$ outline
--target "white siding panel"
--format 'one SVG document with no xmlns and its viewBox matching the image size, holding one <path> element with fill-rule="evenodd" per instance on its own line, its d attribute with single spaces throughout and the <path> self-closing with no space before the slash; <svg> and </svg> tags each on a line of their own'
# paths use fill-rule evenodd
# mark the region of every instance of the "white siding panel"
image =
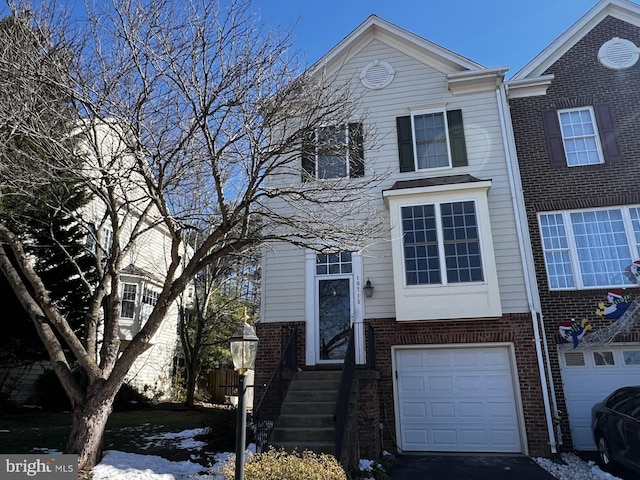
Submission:
<svg viewBox="0 0 640 480">
<path fill-rule="evenodd" d="M 528 311 L 513 209 L 496 96 L 494 91 L 454 96 L 447 88 L 446 76 L 442 72 L 376 39 L 365 46 L 352 58 L 342 65 L 337 84 L 341 81 L 351 82 L 356 95 L 363 94 L 361 101 L 365 129 L 373 135 L 365 146 L 365 174 L 389 172 L 388 176 L 374 196 L 375 202 L 371 204 L 383 216 L 385 224 L 389 226 L 389 214 L 382 201 L 382 190 L 390 188 L 396 181 L 435 176 L 469 174 L 483 180 L 492 180 L 492 186 L 489 192 L 489 207 L 501 304 L 503 313 L 520 313 Z M 448 109 L 462 109 L 469 162 L 467 167 L 431 172 L 398 173 L 396 117 L 410 114 L 410 108 L 439 105 Z M 301 321 L 304 310 L 304 253 L 292 247 L 278 247 L 277 252 L 268 252 L 265 257 L 262 293 L 265 298 L 262 311 L 263 321 Z M 374 286 L 374 297 L 365 299 L 365 318 L 395 318 L 393 271 L 390 236 L 388 232 L 384 238 L 373 240 L 363 251 L 364 279 L 369 278 Z M 395 70 L 395 77 L 389 86 L 379 90 L 367 90 L 360 84 L 358 77 L 363 67 L 375 60 L 387 61 Z"/>
<path fill-rule="evenodd" d="M 261 293 L 264 299 L 261 322 L 276 322 L 299 321 L 304 320 L 305 296 L 305 260 L 304 251 L 300 248 L 285 244 L 277 244 L 265 251 Z"/>
</svg>

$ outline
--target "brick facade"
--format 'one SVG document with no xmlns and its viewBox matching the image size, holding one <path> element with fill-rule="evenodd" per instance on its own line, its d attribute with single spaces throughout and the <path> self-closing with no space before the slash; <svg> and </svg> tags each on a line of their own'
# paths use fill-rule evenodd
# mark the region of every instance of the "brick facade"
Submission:
<svg viewBox="0 0 640 480">
<path fill-rule="evenodd" d="M 396 452 L 394 398 L 393 393 L 392 346 L 420 345 L 500 343 L 510 343 L 514 345 L 517 372 L 529 454 L 535 456 L 548 456 L 550 452 L 542 395 L 542 391 L 535 348 L 533 328 L 530 315 L 521 314 L 488 320 L 476 320 L 452 322 L 421 322 L 401 323 L 391 319 L 368 319 L 374 329 L 376 356 L 375 372 L 359 371 L 358 390 L 358 449 L 363 458 L 377 458 L 384 450 Z M 273 365 L 273 368 L 260 368 L 256 375 L 273 372 L 279 356 L 281 323 L 258 324 L 257 333 L 260 339 L 257 363 L 262 366 Z M 260 398 L 261 387 L 269 380 L 256 376 L 256 398 Z M 304 326 L 299 324 L 299 346 L 304 344 Z M 304 368 L 304 353 L 299 347 L 298 358 L 300 367 Z M 382 438 L 380 434 L 380 425 L 382 425 Z"/>
<path fill-rule="evenodd" d="M 599 48 L 607 41 L 615 37 L 626 39 L 640 46 L 640 31 L 638 27 L 609 16 L 588 33 L 544 73 L 555 75 L 546 95 L 509 100 L 526 206 L 542 309 L 544 317 L 559 410 L 566 413 L 566 408 L 556 347 L 558 324 L 573 318 L 588 318 L 595 329 L 603 326 L 605 321 L 595 315 L 596 306 L 606 298 L 607 289 L 569 291 L 549 291 L 537 217 L 537 212 L 634 204 L 640 203 L 640 194 L 635 187 L 640 179 L 640 124 L 638 116 L 640 109 L 640 63 L 624 70 L 614 70 L 604 67 L 597 58 Z M 567 108 L 576 102 L 582 105 L 609 104 L 612 110 L 623 159 L 602 164 L 578 167 L 555 167 L 550 165 L 542 120 L 542 110 L 553 108 Z M 565 448 L 572 448 L 568 420 L 564 417 L 561 424 Z M 640 342 L 640 329 L 636 327 L 627 337 L 614 339 L 618 342 Z"/>
</svg>

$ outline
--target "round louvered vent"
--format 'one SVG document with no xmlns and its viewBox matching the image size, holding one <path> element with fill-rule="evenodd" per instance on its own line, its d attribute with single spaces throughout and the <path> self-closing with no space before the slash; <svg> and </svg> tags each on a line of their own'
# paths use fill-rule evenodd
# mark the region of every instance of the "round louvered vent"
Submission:
<svg viewBox="0 0 640 480">
<path fill-rule="evenodd" d="M 360 75 L 361 82 L 369 89 L 380 89 L 385 87 L 391 83 L 395 75 L 395 71 L 391 65 L 384 61 L 376 60 L 364 67 Z"/>
<path fill-rule="evenodd" d="M 598 55 L 599 61 L 605 66 L 612 69 L 622 69 L 631 67 L 637 62 L 640 55 L 640 51 L 634 43 L 628 40 L 615 37 L 603 44 L 599 50 Z"/>
</svg>

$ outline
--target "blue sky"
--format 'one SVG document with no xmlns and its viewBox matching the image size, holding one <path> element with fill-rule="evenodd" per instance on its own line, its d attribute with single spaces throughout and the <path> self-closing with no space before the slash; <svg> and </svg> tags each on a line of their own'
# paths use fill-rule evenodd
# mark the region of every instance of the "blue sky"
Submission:
<svg viewBox="0 0 640 480">
<path fill-rule="evenodd" d="M 517 72 L 596 4 L 598 0 L 326 0 L 322 1 L 300 0 L 253 0 L 254 7 L 259 9 L 264 21 L 270 25 L 279 25 L 293 28 L 296 50 L 303 52 L 308 62 L 313 63 L 345 37 L 371 14 L 375 14 L 386 20 L 487 67 L 509 66 L 508 78 Z"/>
</svg>

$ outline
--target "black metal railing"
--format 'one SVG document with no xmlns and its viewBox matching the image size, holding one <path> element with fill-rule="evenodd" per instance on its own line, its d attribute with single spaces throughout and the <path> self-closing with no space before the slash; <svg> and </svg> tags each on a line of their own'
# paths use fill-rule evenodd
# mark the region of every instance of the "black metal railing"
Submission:
<svg viewBox="0 0 640 480">
<path fill-rule="evenodd" d="M 340 382 L 337 400 L 334 412 L 335 428 L 335 454 L 339 461 L 342 457 L 342 450 L 344 442 L 344 435 L 349 417 L 349 409 L 352 386 L 356 363 L 355 358 L 354 331 L 352 326 L 349 336 Z"/>
<path fill-rule="evenodd" d="M 371 323 L 366 323 L 367 327 L 367 360 L 366 364 L 368 369 L 373 370 L 375 369 L 376 356 L 375 339 L 375 331 Z"/>
<path fill-rule="evenodd" d="M 280 360 L 262 395 L 260 401 L 253 412 L 253 426 L 255 434 L 256 452 L 260 453 L 265 451 L 267 445 L 275 423 L 280 413 L 283 402 L 293 377 L 298 368 L 297 359 L 297 327 L 286 327 L 282 328 L 283 343 Z"/>
</svg>

